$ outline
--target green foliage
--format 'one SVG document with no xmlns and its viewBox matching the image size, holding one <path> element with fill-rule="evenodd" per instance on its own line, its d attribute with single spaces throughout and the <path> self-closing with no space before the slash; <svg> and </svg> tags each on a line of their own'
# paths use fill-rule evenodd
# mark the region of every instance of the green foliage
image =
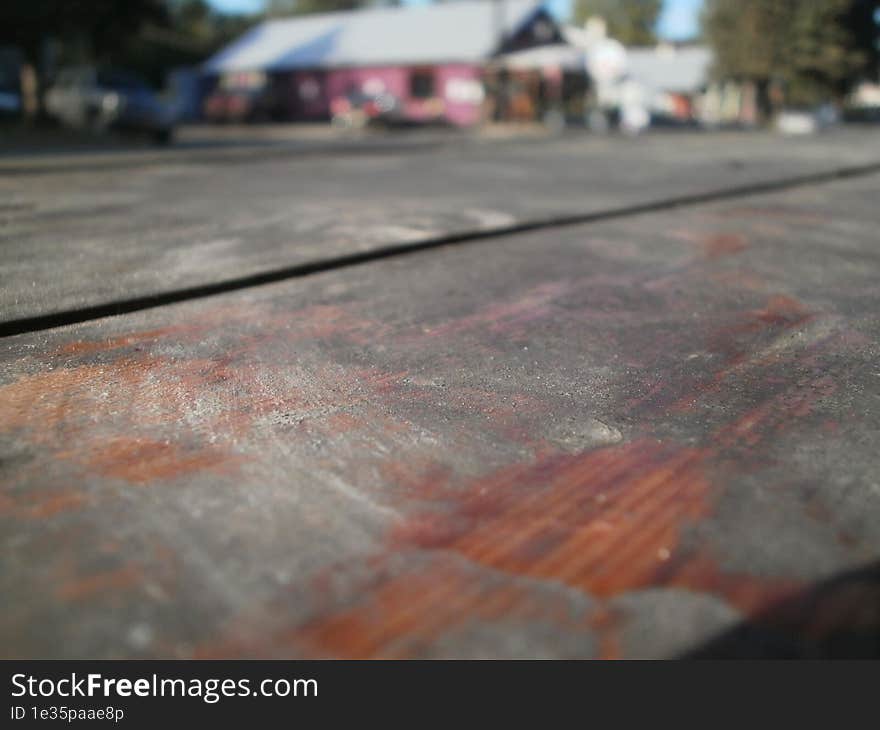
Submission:
<svg viewBox="0 0 880 730">
<path fill-rule="evenodd" d="M 212 53 L 244 32 L 260 17 L 219 14 L 204 0 L 54 0 L 0 0 L 0 45 L 9 45 L 20 48 L 30 62 L 40 67 L 48 43 L 57 50 L 55 61 L 57 66 L 84 63 L 110 64 L 139 72 L 155 85 L 161 85 L 168 70 L 175 67 L 198 64 Z"/>
<path fill-rule="evenodd" d="M 874 17 L 877 0 L 708 0 L 703 17 L 704 32 L 716 55 L 716 72 L 717 77 L 753 81 L 762 89 L 773 83 L 781 84 L 789 104 L 810 104 L 828 100 L 844 93 L 855 81 L 876 71 L 878 27 Z"/>
<path fill-rule="evenodd" d="M 3 0 L 0 4 L 0 43 L 18 46 L 33 62 L 38 60 L 45 40 L 50 37 L 82 49 L 83 53 L 93 57 L 102 57 L 119 50 L 147 21 L 159 25 L 167 25 L 169 18 L 164 0 L 130 0 L 124 3 L 113 0 Z"/>
<path fill-rule="evenodd" d="M 653 45 L 656 41 L 655 28 L 661 7 L 661 0 L 576 0 L 574 10 L 574 21 L 578 24 L 582 24 L 591 16 L 598 16 L 604 19 L 607 25 L 609 35 L 625 45 Z"/>
<path fill-rule="evenodd" d="M 262 19 L 261 15 L 229 14 L 221 13 L 213 10 L 206 0 L 167 0 L 171 14 L 171 25 L 174 32 L 189 41 L 191 45 L 200 45 L 202 54 L 212 53 L 236 38 Z"/>
<path fill-rule="evenodd" d="M 168 0 L 169 9 L 172 17 L 173 26 L 176 31 L 192 39 L 207 43 L 212 41 L 216 32 L 215 26 L 216 22 L 216 17 L 206 0 Z"/>
</svg>

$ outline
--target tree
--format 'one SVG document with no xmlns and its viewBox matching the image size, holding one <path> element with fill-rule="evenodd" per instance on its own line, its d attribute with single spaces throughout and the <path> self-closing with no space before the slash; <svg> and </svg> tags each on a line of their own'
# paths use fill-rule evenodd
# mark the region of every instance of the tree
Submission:
<svg viewBox="0 0 880 730">
<path fill-rule="evenodd" d="M 51 38 L 77 48 L 82 55 L 98 59 L 106 57 L 123 48 L 146 22 L 167 26 L 169 18 L 164 0 L 129 0 L 123 3 L 116 0 L 4 0 L 0 5 L 0 43 L 19 46 L 32 63 L 38 64 L 46 42 Z"/>
<path fill-rule="evenodd" d="M 582 24 L 591 17 L 599 16 L 607 23 L 608 35 L 626 45 L 653 45 L 656 41 L 655 28 L 661 7 L 661 0 L 576 0 L 574 11 L 575 23 Z"/>
<path fill-rule="evenodd" d="M 0 45 L 10 45 L 22 51 L 28 63 L 42 71 L 42 83 L 50 82 L 52 72 L 65 65 L 93 63 L 114 65 L 137 72 L 157 87 L 162 84 L 169 69 L 181 66 L 194 66 L 260 20 L 260 16 L 225 14 L 215 11 L 206 0 L 57 0 L 0 0 Z"/>
<path fill-rule="evenodd" d="M 754 82 L 759 93 L 759 102 L 766 114 L 772 111 L 770 88 L 774 85 L 782 90 L 786 101 L 793 104 L 811 104 L 839 97 L 861 78 L 876 71 L 878 28 L 875 18 L 876 0 L 811 0 L 807 3 L 796 0 L 708 0 L 703 17 L 704 34 L 715 52 L 715 73 L 718 78 Z"/>
<path fill-rule="evenodd" d="M 201 56 L 209 55 L 241 35 L 251 27 L 263 19 L 261 14 L 238 14 L 224 13 L 213 10 L 207 0 L 167 0 L 171 15 L 173 31 L 201 48 Z"/>
<path fill-rule="evenodd" d="M 206 0 L 169 0 L 168 4 L 172 19 L 173 26 L 175 31 L 208 44 L 212 41 L 216 31 L 216 20 L 215 16 Z"/>
<path fill-rule="evenodd" d="M 843 18 L 843 22 L 852 34 L 856 45 L 864 53 L 866 75 L 876 81 L 880 72 L 880 16 L 880 0 L 854 0 Z"/>
<path fill-rule="evenodd" d="M 56 64 L 111 60 L 128 50 L 132 41 L 145 25 L 167 26 L 169 18 L 164 0 L 131 0 L 125 3 L 114 0 L 3 0 L 0 4 L 0 46 L 8 45 L 18 49 L 23 55 L 26 71 L 36 81 L 32 91 L 33 105 L 28 117 L 32 119 L 42 117 L 42 92 Z"/>
</svg>

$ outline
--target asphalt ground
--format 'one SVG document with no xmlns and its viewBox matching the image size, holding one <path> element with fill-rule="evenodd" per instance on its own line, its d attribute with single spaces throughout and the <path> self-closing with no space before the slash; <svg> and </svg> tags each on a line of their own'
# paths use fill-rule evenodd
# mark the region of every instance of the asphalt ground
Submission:
<svg viewBox="0 0 880 730">
<path fill-rule="evenodd" d="M 874 655 L 880 648 L 880 481 L 878 214 L 877 135 L 844 131 L 810 140 L 734 134 L 451 144 L 396 153 L 163 162 L 100 169 L 13 171 L 5 177 L 2 312 L 20 331 L 0 340 L 0 591 L 8 599 L 0 621 L 0 643 L 9 657 L 605 657 Z M 140 301 L 113 317 L 99 307 Z M 70 325 L 50 326 L 66 312 Z"/>
</svg>

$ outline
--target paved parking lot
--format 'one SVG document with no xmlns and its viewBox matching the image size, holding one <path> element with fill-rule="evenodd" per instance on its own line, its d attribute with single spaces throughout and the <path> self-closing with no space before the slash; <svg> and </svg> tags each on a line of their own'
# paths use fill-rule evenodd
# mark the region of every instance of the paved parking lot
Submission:
<svg viewBox="0 0 880 730">
<path fill-rule="evenodd" d="M 331 154 L 301 154 L 289 147 L 183 156 L 73 157 L 0 165 L 2 264 L 0 376 L 0 593 L 8 598 L 0 632 L 10 657 L 652 657 L 769 653 L 808 656 L 877 652 L 880 629 L 878 452 L 880 448 L 879 148 L 876 133 L 845 131 L 810 140 L 739 134 L 448 142 L 396 151 L 368 147 Z"/>
</svg>

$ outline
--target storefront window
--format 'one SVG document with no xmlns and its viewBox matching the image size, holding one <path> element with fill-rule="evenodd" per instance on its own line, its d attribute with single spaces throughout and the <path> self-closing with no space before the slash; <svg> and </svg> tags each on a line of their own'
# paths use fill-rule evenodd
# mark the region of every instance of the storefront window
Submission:
<svg viewBox="0 0 880 730">
<path fill-rule="evenodd" d="M 430 70 L 416 70 L 411 73 L 410 80 L 410 96 L 416 98 L 429 98 L 434 96 L 434 73 Z"/>
</svg>

